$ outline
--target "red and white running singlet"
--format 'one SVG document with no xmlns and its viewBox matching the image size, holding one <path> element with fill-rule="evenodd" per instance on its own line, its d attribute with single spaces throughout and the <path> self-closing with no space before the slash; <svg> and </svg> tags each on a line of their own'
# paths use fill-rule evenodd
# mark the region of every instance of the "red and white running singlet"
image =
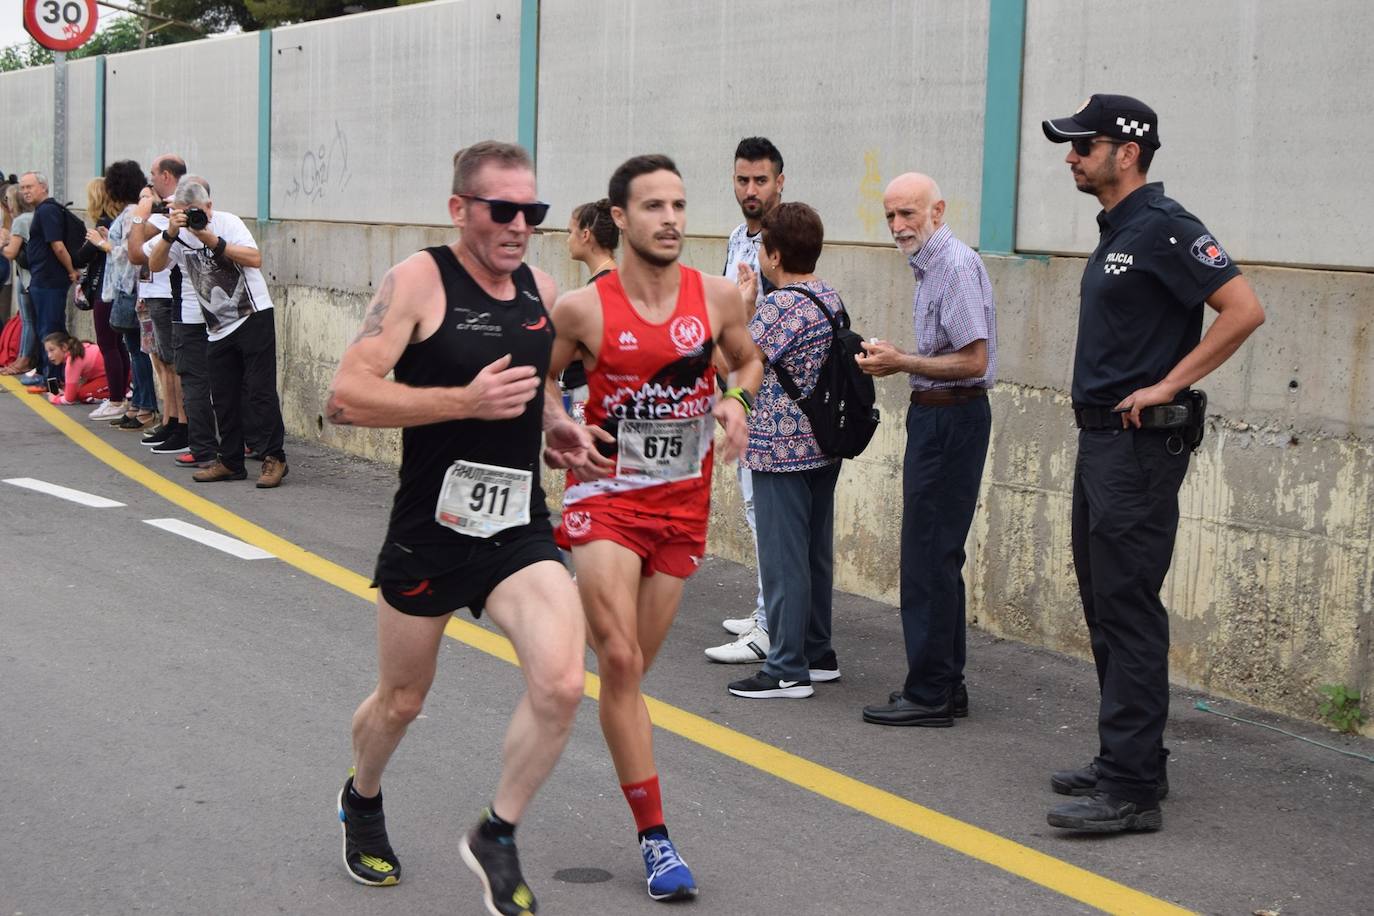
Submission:
<svg viewBox="0 0 1374 916">
<path fill-rule="evenodd" d="M 580 483 L 569 473 L 563 506 L 592 511 L 599 508 L 660 516 L 666 520 L 705 524 L 708 519 L 714 425 L 715 373 L 711 359 L 714 345 L 700 272 L 680 266 L 680 288 L 673 315 L 660 325 L 646 322 L 631 304 L 615 270 L 595 282 L 603 315 L 603 331 L 595 368 L 587 370 L 589 393 L 584 415 L 588 426 L 599 426 L 616 438 L 616 476 Z"/>
</svg>

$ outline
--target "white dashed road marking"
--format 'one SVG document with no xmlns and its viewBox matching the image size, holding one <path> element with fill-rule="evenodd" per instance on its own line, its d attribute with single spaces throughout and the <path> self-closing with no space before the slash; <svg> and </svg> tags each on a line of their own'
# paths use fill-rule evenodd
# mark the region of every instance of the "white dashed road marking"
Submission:
<svg viewBox="0 0 1374 916">
<path fill-rule="evenodd" d="M 193 540 L 242 559 L 250 560 L 259 559 L 272 559 L 275 555 L 245 542 L 177 519 L 167 518 L 163 519 L 144 519 L 145 523 L 161 529 Z"/>
<path fill-rule="evenodd" d="M 12 478 L 2 481 L 8 484 L 46 494 L 93 508 L 104 508 L 123 507 L 123 503 L 92 494 L 31 478 Z"/>
</svg>

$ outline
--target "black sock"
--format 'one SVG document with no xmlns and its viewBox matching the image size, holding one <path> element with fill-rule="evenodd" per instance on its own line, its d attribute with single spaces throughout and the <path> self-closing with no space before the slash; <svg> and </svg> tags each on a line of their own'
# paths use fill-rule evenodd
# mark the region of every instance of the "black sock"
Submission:
<svg viewBox="0 0 1374 916">
<path fill-rule="evenodd" d="M 361 796 L 356 790 L 352 778 L 350 778 L 348 784 L 346 795 L 349 806 L 357 810 L 368 812 L 382 810 L 382 794 L 379 787 L 377 795 L 372 797 Z"/>
<path fill-rule="evenodd" d="M 650 836 L 657 838 L 668 839 L 668 832 L 665 824 L 660 824 L 652 826 L 641 831 L 638 834 L 639 839 L 642 840 Z"/>
<path fill-rule="evenodd" d="M 504 820 L 495 813 L 493 808 L 489 807 L 484 810 L 478 826 L 479 832 L 485 838 L 498 841 L 505 839 L 513 839 L 517 825 Z"/>
</svg>

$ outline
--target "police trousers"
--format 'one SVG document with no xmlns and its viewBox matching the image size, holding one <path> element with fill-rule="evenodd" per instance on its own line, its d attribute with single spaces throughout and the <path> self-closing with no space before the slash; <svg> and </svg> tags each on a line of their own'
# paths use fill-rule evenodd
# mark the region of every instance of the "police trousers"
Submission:
<svg viewBox="0 0 1374 916">
<path fill-rule="evenodd" d="M 1156 800 L 1169 698 L 1168 662 L 1169 634 L 1168 616 L 1159 594 L 1170 565 L 1179 520 L 1178 493 L 1189 463 L 1189 450 L 1173 456 L 1166 445 L 1171 430 L 1080 430 L 1072 500 L 1072 536 L 1073 558 L 1100 687 L 1098 789 L 1141 804 Z"/>
</svg>

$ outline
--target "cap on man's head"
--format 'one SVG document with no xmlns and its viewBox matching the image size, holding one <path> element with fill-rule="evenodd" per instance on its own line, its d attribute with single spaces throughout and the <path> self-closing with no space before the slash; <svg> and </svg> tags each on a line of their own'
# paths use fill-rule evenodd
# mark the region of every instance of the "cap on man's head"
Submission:
<svg viewBox="0 0 1374 916">
<path fill-rule="evenodd" d="M 1072 116 L 1042 121 L 1042 128 L 1047 138 L 1057 144 L 1084 137 L 1105 136 L 1139 143 L 1158 150 L 1161 146 L 1156 113 L 1148 106 L 1135 98 L 1123 95 L 1093 94 Z"/>
</svg>

